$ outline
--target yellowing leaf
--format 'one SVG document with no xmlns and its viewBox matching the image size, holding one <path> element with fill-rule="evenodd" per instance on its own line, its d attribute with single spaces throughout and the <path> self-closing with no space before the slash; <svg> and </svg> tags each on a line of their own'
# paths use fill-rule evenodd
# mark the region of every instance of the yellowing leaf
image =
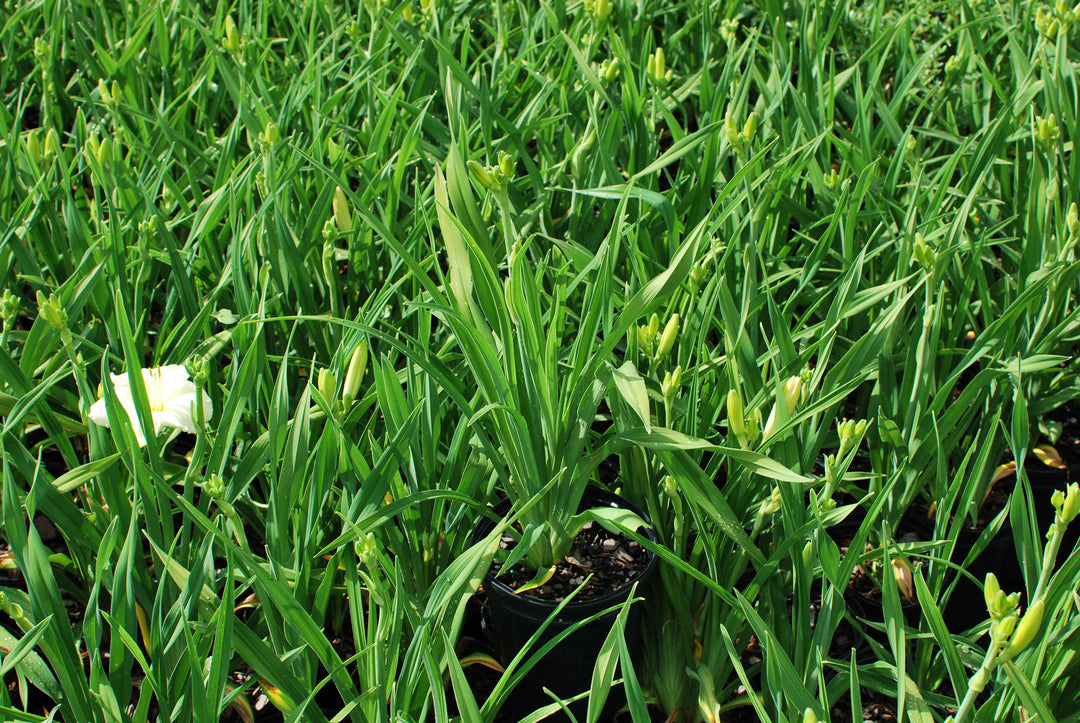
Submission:
<svg viewBox="0 0 1080 723">
<path fill-rule="evenodd" d="M 1067 465 L 1054 447 L 1050 445 L 1039 445 L 1032 450 L 1035 457 L 1046 466 L 1058 469 L 1067 469 Z"/>
</svg>

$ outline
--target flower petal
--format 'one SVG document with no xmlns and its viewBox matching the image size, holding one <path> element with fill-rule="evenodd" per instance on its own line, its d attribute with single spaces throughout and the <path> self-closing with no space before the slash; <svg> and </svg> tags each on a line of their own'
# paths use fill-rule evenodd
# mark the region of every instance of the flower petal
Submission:
<svg viewBox="0 0 1080 723">
<path fill-rule="evenodd" d="M 109 422 L 106 405 L 106 401 L 103 397 L 92 404 L 88 412 L 89 419 L 96 424 L 109 428 Z"/>
</svg>

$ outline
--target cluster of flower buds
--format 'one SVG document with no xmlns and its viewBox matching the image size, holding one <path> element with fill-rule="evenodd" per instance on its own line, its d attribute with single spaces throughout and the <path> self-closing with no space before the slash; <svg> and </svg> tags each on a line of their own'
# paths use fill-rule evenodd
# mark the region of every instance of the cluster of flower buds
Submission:
<svg viewBox="0 0 1080 723">
<path fill-rule="evenodd" d="M 937 253 L 933 246 L 928 243 L 922 233 L 917 232 L 915 236 L 913 250 L 913 259 L 928 273 L 932 272 L 936 263 L 937 257 Z"/>
<path fill-rule="evenodd" d="M 1052 148 L 1054 144 L 1061 136 L 1061 130 L 1058 124 L 1055 114 L 1051 113 L 1045 119 L 1041 116 L 1037 116 L 1035 122 L 1035 133 L 1036 141 L 1042 146 L 1047 149 Z"/>
<path fill-rule="evenodd" d="M 374 565 L 378 559 L 378 548 L 374 534 L 371 531 L 360 536 L 354 543 L 354 551 L 359 561 L 366 566 Z"/>
<path fill-rule="evenodd" d="M 611 15 L 614 9 L 613 4 L 611 0 L 585 0 L 584 5 L 586 12 L 596 26 L 602 25 Z"/>
<path fill-rule="evenodd" d="M 263 131 L 259 134 L 258 139 L 261 151 L 265 155 L 269 154 L 281 141 L 281 133 L 279 127 L 272 121 L 267 123 Z"/>
<path fill-rule="evenodd" d="M 1036 11 L 1035 26 L 1039 33 L 1052 40 L 1057 38 L 1059 34 L 1067 35 L 1072 27 L 1080 18 L 1080 3 L 1070 8 L 1066 0 L 1058 0 L 1051 10 L 1043 6 Z"/>
<path fill-rule="evenodd" d="M 362 381 L 368 364 L 369 350 L 366 341 L 361 340 L 354 348 L 351 354 L 341 394 L 340 400 L 335 404 L 334 399 L 337 388 L 338 380 L 335 374 L 329 369 L 319 369 L 317 377 L 317 389 L 327 402 L 334 405 L 334 413 L 339 420 L 343 420 L 353 405 L 359 393 Z"/>
<path fill-rule="evenodd" d="M 868 426 L 868 421 L 864 419 L 859 420 L 845 420 L 838 423 L 837 428 L 839 440 L 839 456 L 844 457 L 853 449 L 860 444 Z"/>
<path fill-rule="evenodd" d="M 737 37 L 736 33 L 740 26 L 739 21 L 732 19 L 724 19 L 721 23 L 719 31 L 721 37 L 727 44 L 731 45 L 736 41 Z"/>
<path fill-rule="evenodd" d="M 944 69 L 946 80 L 950 81 L 961 73 L 967 62 L 966 56 L 962 52 L 958 52 L 946 60 L 944 65 Z"/>
<path fill-rule="evenodd" d="M 646 68 L 647 74 L 650 80 L 659 86 L 664 87 L 671 83 L 673 79 L 673 70 L 667 69 L 665 55 L 662 47 L 657 47 L 656 51 L 649 55 Z"/>
<path fill-rule="evenodd" d="M 61 301 L 55 294 L 47 298 L 39 289 L 36 295 L 36 301 L 39 308 L 39 314 L 45 319 L 49 326 L 58 331 L 65 346 L 70 344 L 72 340 L 71 333 L 68 327 L 68 316 Z"/>
<path fill-rule="evenodd" d="M 21 307 L 19 298 L 9 289 L 5 289 L 2 296 L 0 296 L 0 320 L 5 331 L 9 329 L 14 325 Z"/>
<path fill-rule="evenodd" d="M 681 364 L 672 371 L 666 372 L 661 385 L 661 389 L 665 403 L 669 408 L 673 404 L 675 397 L 682 384 L 683 370 Z"/>
<path fill-rule="evenodd" d="M 991 620 L 990 636 L 992 644 L 1002 651 L 994 663 L 996 664 L 1013 658 L 1033 642 L 1041 626 L 1044 613 L 1045 604 L 1041 597 L 1031 604 L 1021 618 L 1018 607 L 1020 593 L 1004 594 L 995 575 L 991 572 L 987 574 L 984 589 L 984 597 Z M 985 685 L 985 680 L 979 681 L 973 678 L 971 685 L 978 683 Z M 976 687 L 976 691 L 980 691 L 982 687 Z"/>
<path fill-rule="evenodd" d="M 496 164 L 485 167 L 476 161 L 471 160 L 467 162 L 468 169 L 475 180 L 488 190 L 495 192 L 505 191 L 509 183 L 513 179 L 515 167 L 513 157 L 505 151 L 499 151 Z"/>
<path fill-rule="evenodd" d="M 659 362 L 665 359 L 672 351 L 679 332 L 679 318 L 677 313 L 670 316 L 661 333 L 659 317 L 656 313 L 651 316 L 648 324 L 639 326 L 637 330 L 638 347 L 642 354 L 654 362 Z"/>
<path fill-rule="evenodd" d="M 739 129 L 736 121 L 730 114 L 725 118 L 724 127 L 725 137 L 730 145 L 740 153 L 745 153 L 749 148 L 756 135 L 757 125 L 757 117 L 756 112 L 751 112 L 744 123 L 741 132 Z"/>
<path fill-rule="evenodd" d="M 779 487 L 774 487 L 769 496 L 762 501 L 759 514 L 763 517 L 774 515 L 781 510 L 782 504 L 782 499 Z"/>
<path fill-rule="evenodd" d="M 1063 529 L 1069 525 L 1080 513 L 1080 484 L 1073 482 L 1064 490 L 1056 490 L 1050 500 L 1055 508 L 1055 525 Z"/>
<path fill-rule="evenodd" d="M 621 71 L 621 60 L 617 57 L 608 58 L 602 61 L 598 67 L 597 74 L 601 80 L 609 83 L 617 78 Z"/>
</svg>

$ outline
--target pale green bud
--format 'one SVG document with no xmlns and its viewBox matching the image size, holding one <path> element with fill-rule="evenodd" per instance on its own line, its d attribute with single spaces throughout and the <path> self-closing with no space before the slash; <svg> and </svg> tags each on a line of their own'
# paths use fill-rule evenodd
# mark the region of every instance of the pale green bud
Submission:
<svg viewBox="0 0 1080 723">
<path fill-rule="evenodd" d="M 377 562 L 378 558 L 378 549 L 374 533 L 368 532 L 357 539 L 354 543 L 354 551 L 361 563 L 370 566 Z"/>
<path fill-rule="evenodd" d="M 471 160 L 467 162 L 467 166 L 474 179 L 482 186 L 491 191 L 497 192 L 505 190 L 514 175 L 514 162 L 512 157 L 504 151 L 500 151 L 495 165 L 486 167 L 481 166 L 478 162 Z"/>
<path fill-rule="evenodd" d="M 342 398 L 347 406 L 355 400 L 360 388 L 361 382 L 365 374 L 368 361 L 368 344 L 362 339 L 353 350 L 345 379 Z"/>
<path fill-rule="evenodd" d="M 0 300 L 0 318 L 5 329 L 10 328 L 14 323 L 18 315 L 21 306 L 19 298 L 9 289 L 5 289 Z"/>
<path fill-rule="evenodd" d="M 610 82 L 615 80 L 619 76 L 621 69 L 621 61 L 617 56 L 609 59 L 605 59 L 600 65 L 598 75 L 603 81 Z"/>
<path fill-rule="evenodd" d="M 636 328 L 638 347 L 644 356 L 651 358 L 653 354 L 655 335 L 650 335 L 648 326 L 643 325 Z"/>
<path fill-rule="evenodd" d="M 732 116 L 728 115 L 725 119 L 724 126 L 725 137 L 730 145 L 738 149 L 742 147 L 742 139 L 734 119 Z"/>
<path fill-rule="evenodd" d="M 746 437 L 746 433 L 744 413 L 744 409 L 741 398 L 736 390 L 733 389 L 728 391 L 727 400 L 728 424 L 730 430 L 741 443 Z"/>
<path fill-rule="evenodd" d="M 347 198 L 343 189 L 339 186 L 335 188 L 332 205 L 334 221 L 339 231 L 346 234 L 352 230 L 352 220 Z"/>
<path fill-rule="evenodd" d="M 609 18 L 613 11 L 613 5 L 611 0 L 585 0 L 584 6 L 586 11 L 592 19 L 595 24 L 602 24 Z"/>
<path fill-rule="evenodd" d="M 762 501 L 760 513 L 763 516 L 770 516 L 779 512 L 782 506 L 782 499 L 780 491 L 778 487 L 774 487 L 769 496 Z"/>
<path fill-rule="evenodd" d="M 741 136 L 743 141 L 748 144 L 753 140 L 756 134 L 757 126 L 757 117 L 756 112 L 751 112 L 746 121 Z"/>
<path fill-rule="evenodd" d="M 213 473 L 203 483 L 202 488 L 205 493 L 215 500 L 221 500 L 225 494 L 226 486 L 223 479 L 220 475 Z"/>
<path fill-rule="evenodd" d="M 281 141 L 281 133 L 279 127 L 272 121 L 267 123 L 263 131 L 259 134 L 258 140 L 262 154 L 269 154 Z M 265 185 L 265 178 L 263 182 Z"/>
<path fill-rule="evenodd" d="M 1080 237 L 1080 212 L 1078 209 L 1077 203 L 1073 202 L 1068 211 L 1066 219 L 1066 223 L 1069 233 L 1069 238 L 1074 239 Z"/>
<path fill-rule="evenodd" d="M 62 304 L 58 298 L 54 295 L 46 298 L 43 293 L 39 290 L 36 295 L 36 299 L 40 314 L 44 317 L 49 326 L 57 330 L 67 330 L 68 326 L 68 317 Z"/>
<path fill-rule="evenodd" d="M 1002 655 L 1007 659 L 1014 657 L 1030 645 L 1038 634 L 1044 615 L 1045 604 L 1041 598 L 1029 606 L 1011 638 L 1009 645 Z"/>
<path fill-rule="evenodd" d="M 237 28 L 231 16 L 226 16 L 225 21 L 225 31 L 221 46 L 227 51 L 235 55 L 241 51 L 241 39 Z"/>
<path fill-rule="evenodd" d="M 655 83 L 660 86 L 667 86 L 673 79 L 673 71 L 666 68 L 666 58 L 662 47 L 657 47 L 656 51 L 649 56 L 646 68 L 648 77 Z"/>
<path fill-rule="evenodd" d="M 677 312 L 671 316 L 666 324 L 657 347 L 655 359 L 658 361 L 664 359 L 671 351 L 674 345 L 679 329 L 679 320 Z"/>
<path fill-rule="evenodd" d="M 1061 133 L 1055 114 L 1052 113 L 1044 119 L 1041 115 L 1036 117 L 1036 139 L 1045 146 L 1049 146 L 1060 137 Z"/>
<path fill-rule="evenodd" d="M 647 329 L 650 337 L 655 337 L 659 332 L 659 317 L 655 312 L 650 318 Z"/>
<path fill-rule="evenodd" d="M 721 22 L 720 30 L 719 31 L 722 39 L 729 45 L 735 42 L 736 38 L 737 38 L 736 33 L 739 27 L 738 21 L 731 19 L 726 19 Z"/>
<path fill-rule="evenodd" d="M 988 678 L 988 672 L 986 668 L 980 667 L 976 672 L 969 680 L 968 688 L 975 693 L 981 693 L 985 688 Z"/>
<path fill-rule="evenodd" d="M 1058 525 L 1066 526 L 1072 522 L 1080 512 L 1080 484 L 1073 482 L 1064 490 L 1056 490 L 1052 496 L 1051 501 L 1056 510 L 1055 521 Z"/>
<path fill-rule="evenodd" d="M 40 129 L 35 129 L 25 134 L 25 142 L 27 153 L 34 163 L 40 165 L 44 158 L 41 143 L 39 137 L 40 133 Z"/>
<path fill-rule="evenodd" d="M 670 498 L 675 499 L 679 497 L 679 489 L 674 477 L 670 475 L 665 475 L 661 482 L 661 487 L 663 494 Z"/>
<path fill-rule="evenodd" d="M 63 158 L 63 153 L 59 135 L 55 128 L 49 128 L 46 134 L 43 154 L 44 160 L 48 161 L 54 158 L 59 159 Z"/>
<path fill-rule="evenodd" d="M 319 391 L 326 400 L 332 400 L 335 394 L 337 382 L 335 375 L 329 369 L 321 368 L 318 372 L 318 378 L 317 387 Z"/>
<path fill-rule="evenodd" d="M 500 151 L 498 155 L 498 170 L 505 184 L 514 177 L 515 167 L 513 157 L 508 153 L 504 151 Z"/>
<path fill-rule="evenodd" d="M 915 236 L 913 251 L 914 260 L 922 266 L 925 271 L 929 272 L 933 270 L 937 257 L 936 251 L 926 242 L 925 238 L 922 234 L 917 232 Z"/>
<path fill-rule="evenodd" d="M 802 723 L 819 723 L 819 719 L 815 711 L 811 708 L 807 708 L 805 711 L 802 719 Z"/>
</svg>

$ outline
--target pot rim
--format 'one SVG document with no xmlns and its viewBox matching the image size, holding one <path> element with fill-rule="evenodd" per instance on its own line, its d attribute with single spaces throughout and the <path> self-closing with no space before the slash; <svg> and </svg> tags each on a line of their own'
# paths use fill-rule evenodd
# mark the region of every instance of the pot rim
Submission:
<svg viewBox="0 0 1080 723">
<path fill-rule="evenodd" d="M 642 545 L 642 549 L 647 555 L 646 565 L 634 578 L 602 596 L 581 600 L 576 597 L 565 603 L 564 611 L 589 608 L 598 611 L 626 599 L 630 588 L 640 581 L 647 580 L 660 561 L 656 553 Z M 600 487 L 588 487 L 578 511 L 606 507 L 618 507 L 630 510 L 646 522 L 646 526 L 637 528 L 638 533 L 655 543 L 658 539 L 650 518 L 637 506 L 625 498 Z M 563 603 L 542 599 L 526 593 L 519 594 L 508 585 L 497 579 L 489 568 L 482 579 L 485 592 L 517 601 L 552 612 Z M 495 524 L 490 518 L 483 517 L 475 524 L 473 536 L 474 543 L 481 533 L 486 535 Z M 508 498 L 489 508 L 497 514 L 505 515 L 513 505 Z"/>
</svg>

